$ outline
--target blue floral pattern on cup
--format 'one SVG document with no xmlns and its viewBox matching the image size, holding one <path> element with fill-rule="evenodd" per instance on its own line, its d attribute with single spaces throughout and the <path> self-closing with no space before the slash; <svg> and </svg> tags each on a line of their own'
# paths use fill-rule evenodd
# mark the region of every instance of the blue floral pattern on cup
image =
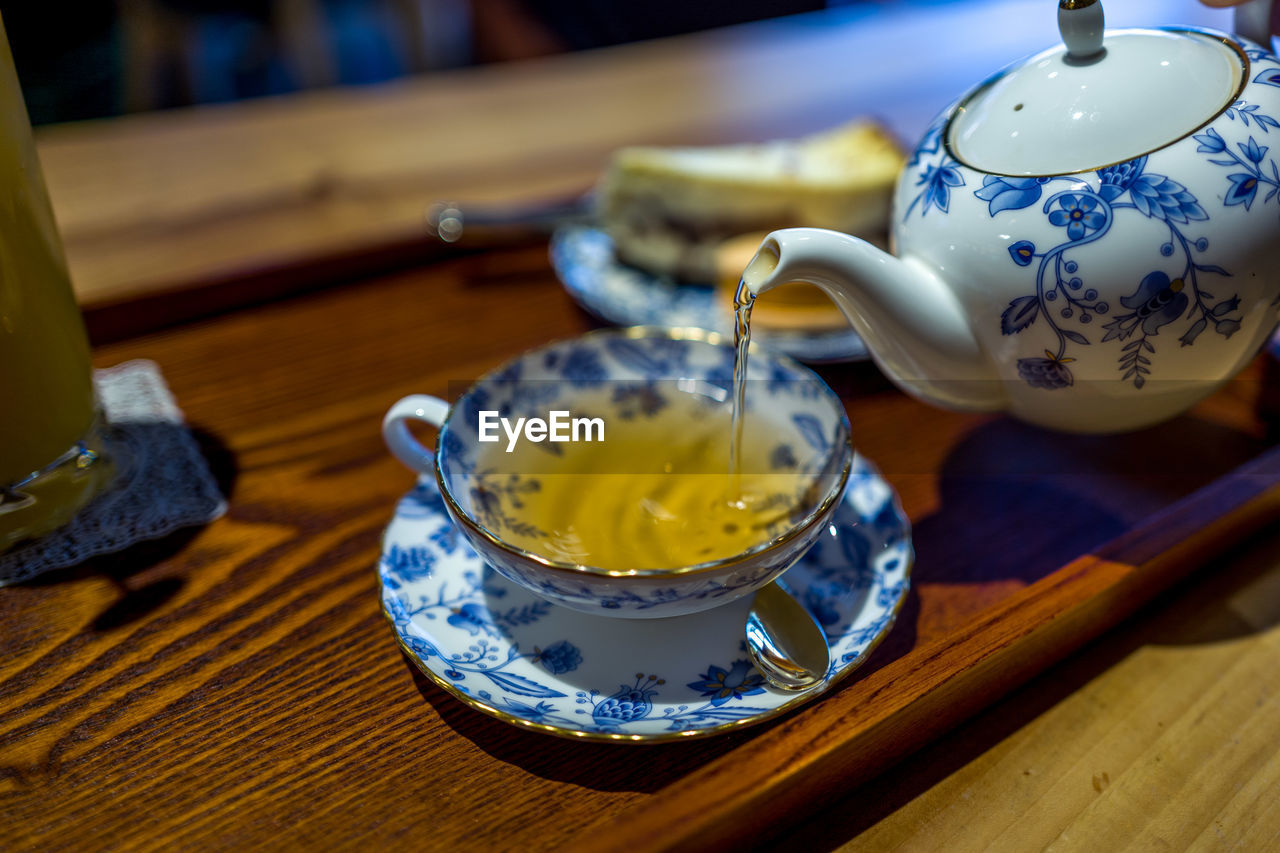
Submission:
<svg viewBox="0 0 1280 853">
<path fill-rule="evenodd" d="M 835 509 L 853 455 L 848 421 L 842 401 L 815 374 L 784 356 L 761 349 L 749 360 L 747 417 L 767 417 L 777 437 L 772 462 L 809 475 L 815 493 L 823 498 L 802 521 L 781 520 L 771 539 L 741 557 L 679 571 L 655 571 L 639 565 L 629 574 L 558 565 L 502 542 L 505 534 L 536 540 L 550 536 L 522 519 L 521 503 L 540 488 L 538 481 L 517 473 L 497 474 L 480 463 L 488 449 L 478 441 L 477 428 L 481 410 L 495 410 L 507 418 L 544 416 L 549 409 L 574 410 L 584 389 L 600 388 L 608 393 L 589 398 L 605 421 L 652 417 L 665 407 L 664 394 L 696 393 L 728 423 L 728 399 L 734 355 L 732 346 L 707 332 L 642 329 L 604 330 L 530 351 L 477 383 L 452 406 L 437 441 L 437 466 L 447 493 L 446 507 L 469 542 L 499 574 L 556 603 L 588 612 L 642 618 L 674 616 L 716 606 L 756 590 L 787 569 L 823 533 L 825 520 Z M 560 452 L 559 445 L 537 444 L 548 453 Z"/>
<path fill-rule="evenodd" d="M 800 696 L 771 689 L 748 661 L 743 642 L 746 599 L 701 613 L 654 622 L 590 616 L 553 605 L 501 577 L 458 535 L 434 480 L 426 477 L 401 500 L 385 535 L 379 565 L 383 608 L 404 650 L 433 681 L 469 705 L 513 723 L 567 736 L 644 741 L 704 735 L 768 719 L 818 695 L 859 665 L 890 627 L 907 592 L 912 558 L 909 526 L 890 487 L 865 459 L 855 457 L 845 492 L 823 536 L 780 581 L 817 616 L 827 634 L 832 663 L 824 683 Z"/>
</svg>

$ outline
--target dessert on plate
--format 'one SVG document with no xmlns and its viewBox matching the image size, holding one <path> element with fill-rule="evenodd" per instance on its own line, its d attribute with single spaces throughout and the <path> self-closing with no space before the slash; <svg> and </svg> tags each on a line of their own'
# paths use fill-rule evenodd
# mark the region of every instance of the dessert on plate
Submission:
<svg viewBox="0 0 1280 853">
<path fill-rule="evenodd" d="M 739 273 L 766 232 L 799 225 L 828 228 L 883 243 L 893 186 L 906 158 L 899 146 L 880 125 L 865 118 L 807 137 L 737 145 L 690 147 L 631 147 L 618 150 L 596 190 L 597 215 L 621 262 L 655 273 L 691 283 L 724 283 L 730 298 Z M 761 323 L 828 327 L 840 322 L 826 296 L 810 285 L 795 285 L 757 304 Z"/>
</svg>

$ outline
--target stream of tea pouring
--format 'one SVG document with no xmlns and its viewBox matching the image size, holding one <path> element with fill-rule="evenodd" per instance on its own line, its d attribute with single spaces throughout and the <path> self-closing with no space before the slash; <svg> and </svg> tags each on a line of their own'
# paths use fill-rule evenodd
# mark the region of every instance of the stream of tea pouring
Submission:
<svg viewBox="0 0 1280 853">
<path fill-rule="evenodd" d="M 825 679 L 830 663 L 829 651 L 824 631 L 811 613 L 775 580 L 756 593 L 745 623 L 746 644 L 749 656 L 756 667 L 774 687 L 788 691 L 802 691 L 819 684 Z M 737 494 L 741 472 L 741 447 L 745 414 L 745 399 L 748 355 L 750 342 L 750 318 L 756 295 L 751 285 L 772 271 L 778 259 L 763 250 L 748 266 L 735 292 L 735 357 L 733 374 L 730 458 L 731 494 Z"/>
<path fill-rule="evenodd" d="M 745 397 L 748 354 L 750 342 L 750 320 L 753 306 L 757 297 L 756 287 L 777 265 L 777 256 L 767 247 L 762 247 L 745 269 L 734 294 L 734 340 L 735 356 L 732 380 L 732 412 L 730 454 L 730 469 L 735 492 L 741 471 L 740 449 L 742 442 L 745 408 Z"/>
</svg>

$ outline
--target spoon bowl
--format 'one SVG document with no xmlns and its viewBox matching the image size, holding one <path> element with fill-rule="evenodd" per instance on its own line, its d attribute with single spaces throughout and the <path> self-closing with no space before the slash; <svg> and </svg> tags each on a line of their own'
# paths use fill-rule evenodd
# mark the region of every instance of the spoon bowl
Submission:
<svg viewBox="0 0 1280 853">
<path fill-rule="evenodd" d="M 747 617 L 745 628 L 747 650 L 751 660 L 771 685 L 785 691 L 803 691 L 823 682 L 831 664 L 826 634 L 811 613 L 775 580 L 757 591 Z"/>
</svg>

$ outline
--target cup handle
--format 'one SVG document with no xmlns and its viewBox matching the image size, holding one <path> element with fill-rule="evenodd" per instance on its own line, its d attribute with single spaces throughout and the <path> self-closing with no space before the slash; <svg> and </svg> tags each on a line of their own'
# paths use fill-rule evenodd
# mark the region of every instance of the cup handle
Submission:
<svg viewBox="0 0 1280 853">
<path fill-rule="evenodd" d="M 438 429 L 442 427 L 447 417 L 449 406 L 444 400 L 428 395 L 410 395 L 398 401 L 387 411 L 382 423 L 382 432 L 385 443 L 396 458 L 413 471 L 428 474 L 433 473 L 434 459 L 432 451 L 420 443 L 410 432 L 406 422 L 410 420 L 422 421 L 432 425 Z"/>
</svg>

